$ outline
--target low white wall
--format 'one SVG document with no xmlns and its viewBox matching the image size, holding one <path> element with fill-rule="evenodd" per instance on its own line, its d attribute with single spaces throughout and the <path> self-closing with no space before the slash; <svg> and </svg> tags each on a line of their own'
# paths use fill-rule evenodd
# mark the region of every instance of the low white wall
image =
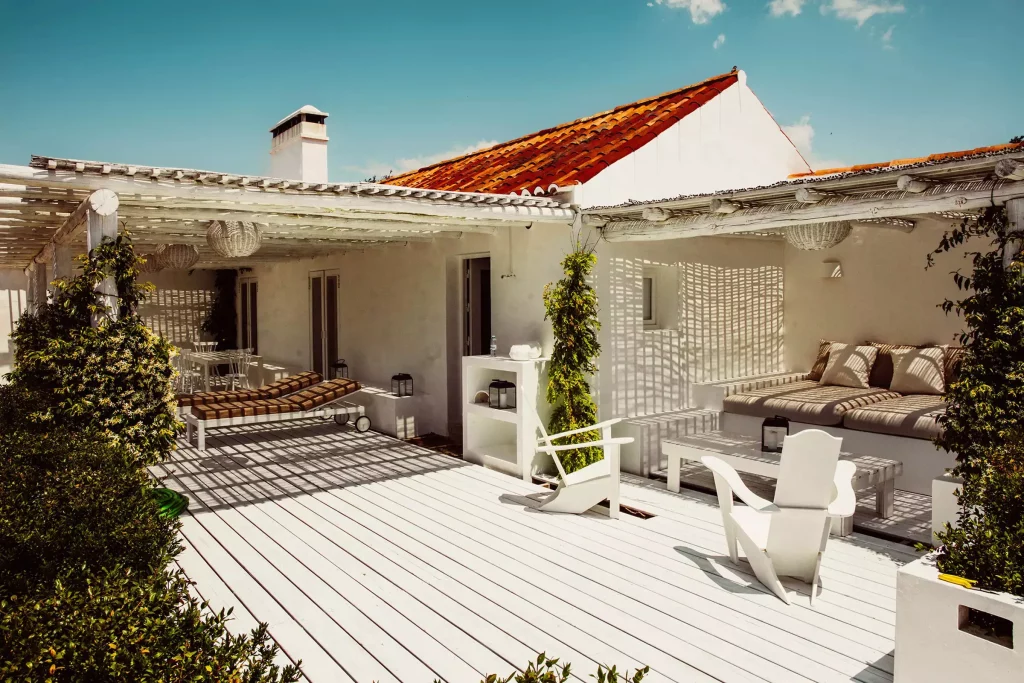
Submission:
<svg viewBox="0 0 1024 683">
<path fill-rule="evenodd" d="M 19 317 L 26 308 L 27 286 L 27 277 L 21 269 L 0 269 L 0 383 L 6 382 L 2 377 L 11 370 L 13 359 L 13 349 L 10 343 L 10 335 Z"/>
<path fill-rule="evenodd" d="M 971 268 L 960 252 L 937 256 L 935 267 L 925 270 L 927 254 L 938 245 L 943 232 L 953 222 L 948 220 L 921 220 L 912 233 L 872 227 L 857 227 L 847 239 L 835 247 L 822 251 L 801 251 L 787 244 L 785 248 L 785 361 L 787 371 L 809 370 L 821 338 L 846 342 L 880 341 L 906 344 L 945 343 L 959 344 L 957 336 L 963 326 L 963 320 L 954 314 L 946 315 L 938 306 L 945 298 L 962 298 L 949 273 L 958 268 Z M 822 278 L 822 261 L 839 260 L 842 270 L 841 278 Z"/>
</svg>

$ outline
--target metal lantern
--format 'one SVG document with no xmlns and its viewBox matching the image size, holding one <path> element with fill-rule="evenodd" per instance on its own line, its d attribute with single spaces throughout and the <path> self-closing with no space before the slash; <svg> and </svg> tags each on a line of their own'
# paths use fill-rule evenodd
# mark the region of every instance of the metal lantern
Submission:
<svg viewBox="0 0 1024 683">
<path fill-rule="evenodd" d="M 331 379 L 345 378 L 345 379 L 349 378 L 349 368 L 344 359 L 340 359 L 331 364 L 330 369 Z"/>
<path fill-rule="evenodd" d="M 493 379 L 489 386 L 489 399 L 488 403 L 489 407 L 496 409 L 515 409 L 516 405 L 516 388 L 515 384 L 509 381 L 498 379 Z"/>
<path fill-rule="evenodd" d="M 773 452 L 777 453 L 782 451 L 784 439 L 789 432 L 789 419 L 780 416 L 766 418 L 762 424 L 762 441 L 761 450 L 765 452 Z"/>
<path fill-rule="evenodd" d="M 199 255 L 198 250 L 194 245 L 174 244 L 170 244 L 162 248 L 157 254 L 157 261 L 159 266 L 163 268 L 175 270 L 187 270 L 193 267 L 199 261 Z"/>
<path fill-rule="evenodd" d="M 836 222 L 794 225 L 785 229 L 785 240 L 798 249 L 811 251 L 827 249 L 840 243 L 848 237 L 852 229 L 850 222 Z"/>
<path fill-rule="evenodd" d="M 400 373 L 393 376 L 391 382 L 391 391 L 394 396 L 400 397 L 413 395 L 413 380 L 412 376 L 406 373 Z"/>
<path fill-rule="evenodd" d="M 256 223 L 236 221 L 211 221 L 206 234 L 207 242 L 213 251 L 224 258 L 235 258 L 248 256 L 259 250 L 262 242 L 262 231 Z"/>
</svg>

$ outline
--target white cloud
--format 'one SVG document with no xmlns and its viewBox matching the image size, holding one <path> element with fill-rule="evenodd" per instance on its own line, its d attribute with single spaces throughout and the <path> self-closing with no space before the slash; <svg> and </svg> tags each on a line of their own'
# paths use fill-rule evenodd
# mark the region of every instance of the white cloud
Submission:
<svg viewBox="0 0 1024 683">
<path fill-rule="evenodd" d="M 848 20 L 855 21 L 859 27 L 876 15 L 899 13 L 905 12 L 905 7 L 902 3 L 885 0 L 874 1 L 870 0 L 829 0 L 821 5 L 821 13 L 834 12 L 838 18 Z"/>
<path fill-rule="evenodd" d="M 483 149 L 498 144 L 497 140 L 482 140 L 474 144 L 465 147 L 457 145 L 443 152 L 415 157 L 400 158 L 391 163 L 377 162 L 371 162 L 363 166 L 355 167 L 348 167 L 363 174 L 380 178 L 417 169 Z"/>
<path fill-rule="evenodd" d="M 881 37 L 881 41 L 884 49 L 890 50 L 894 49 L 892 45 L 892 39 L 895 26 L 890 26 Z"/>
<path fill-rule="evenodd" d="M 777 17 L 787 15 L 795 16 L 801 13 L 804 4 L 807 0 L 772 0 L 769 3 L 769 8 L 771 15 Z"/>
<path fill-rule="evenodd" d="M 719 34 L 713 43 L 713 49 L 717 49 L 723 45 L 726 41 L 726 37 L 725 34 Z"/>
<path fill-rule="evenodd" d="M 839 160 L 824 158 L 820 158 L 814 153 L 813 146 L 815 131 L 809 115 L 803 115 L 796 123 L 786 126 L 782 126 L 782 129 L 806 160 L 813 170 L 818 170 L 846 166 L 845 162 Z"/>
<path fill-rule="evenodd" d="M 655 0 L 658 5 L 663 5 L 673 8 L 685 9 L 689 11 L 694 24 L 706 24 L 715 16 L 723 12 L 726 8 L 725 3 L 721 0 Z"/>
</svg>

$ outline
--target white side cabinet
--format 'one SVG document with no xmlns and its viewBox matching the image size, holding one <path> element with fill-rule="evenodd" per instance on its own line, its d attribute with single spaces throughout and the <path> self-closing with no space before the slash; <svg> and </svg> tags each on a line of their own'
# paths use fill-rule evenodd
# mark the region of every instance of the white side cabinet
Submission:
<svg viewBox="0 0 1024 683">
<path fill-rule="evenodd" d="M 546 367 L 547 359 L 519 361 L 504 357 L 468 356 L 463 358 L 462 374 L 463 380 L 463 456 L 466 461 L 483 465 L 531 482 L 534 472 L 545 470 L 545 462 L 536 462 L 537 415 L 546 420 L 547 410 L 540 383 Z M 475 399 L 479 392 L 487 392 L 491 381 L 497 379 L 514 383 L 516 388 L 516 407 L 503 409 L 492 408 L 486 403 L 477 403 Z"/>
</svg>

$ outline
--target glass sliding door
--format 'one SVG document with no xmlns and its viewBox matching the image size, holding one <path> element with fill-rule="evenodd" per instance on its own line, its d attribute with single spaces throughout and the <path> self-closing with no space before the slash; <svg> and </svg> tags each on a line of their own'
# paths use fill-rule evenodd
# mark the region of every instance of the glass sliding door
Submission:
<svg viewBox="0 0 1024 683">
<path fill-rule="evenodd" d="M 240 348 L 252 348 L 254 353 L 258 353 L 258 285 L 256 280 L 252 278 L 241 278 L 239 286 L 240 312 L 240 327 L 239 344 Z"/>
<path fill-rule="evenodd" d="M 310 306 L 310 339 L 311 369 L 325 377 L 329 376 L 330 366 L 338 360 L 339 312 L 339 274 L 335 271 L 315 271 L 309 274 Z"/>
</svg>

